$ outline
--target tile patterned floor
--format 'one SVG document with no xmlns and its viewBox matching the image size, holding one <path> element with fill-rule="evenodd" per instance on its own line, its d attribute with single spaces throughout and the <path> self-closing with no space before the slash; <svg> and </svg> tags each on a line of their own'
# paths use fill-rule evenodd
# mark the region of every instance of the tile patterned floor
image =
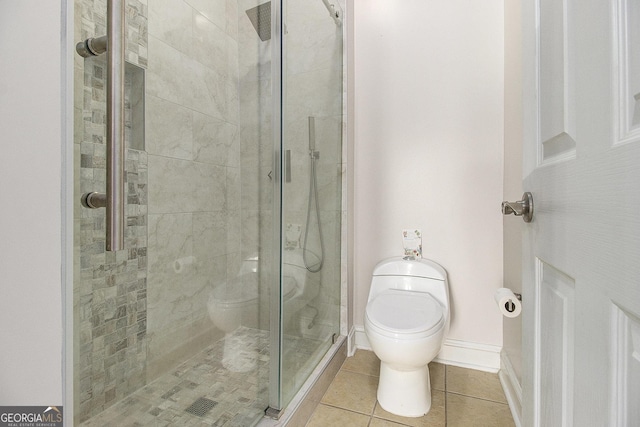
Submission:
<svg viewBox="0 0 640 427">
<path fill-rule="evenodd" d="M 497 375 L 473 370 L 433 363 L 429 365 L 432 389 L 432 409 L 426 416 L 418 418 L 404 418 L 389 413 L 380 407 L 376 399 L 376 394 L 379 372 L 379 361 L 373 352 L 358 350 L 354 356 L 346 360 L 305 427 L 387 427 L 410 426 L 417 427 L 426 426 L 469 427 L 510 427 L 515 425 Z"/>
<path fill-rule="evenodd" d="M 255 425 L 262 417 L 266 404 L 269 359 L 267 331 L 241 328 L 225 340 L 221 340 L 167 374 L 152 382 L 135 393 L 86 422 L 81 426 L 205 426 L 246 427 Z M 432 384 L 432 409 L 426 416 L 418 418 L 403 418 L 387 412 L 378 405 L 376 398 L 379 370 L 379 361 L 373 352 L 358 350 L 354 356 L 346 360 L 316 409 L 306 427 L 396 427 L 400 426 L 495 427 L 512 427 L 514 423 L 497 375 L 433 363 L 429 366 Z M 310 354 L 303 339 L 290 345 L 296 351 L 284 356 L 308 358 Z"/>
</svg>

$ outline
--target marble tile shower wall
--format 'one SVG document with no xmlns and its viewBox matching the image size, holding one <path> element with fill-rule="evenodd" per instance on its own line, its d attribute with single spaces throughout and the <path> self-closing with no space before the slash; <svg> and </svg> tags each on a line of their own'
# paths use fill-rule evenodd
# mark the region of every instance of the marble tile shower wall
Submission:
<svg viewBox="0 0 640 427">
<path fill-rule="evenodd" d="M 273 230 L 273 181 L 268 177 L 273 168 L 272 102 L 271 87 L 271 58 L 272 40 L 261 41 L 245 12 L 263 2 L 263 0 L 237 0 L 238 12 L 237 17 L 239 64 L 239 130 L 241 175 L 240 180 L 240 219 L 243 228 L 239 237 L 242 247 L 237 263 L 248 257 L 259 256 L 259 303 L 257 326 L 263 329 L 269 329 L 269 285 L 271 281 L 271 274 Z"/>
<path fill-rule="evenodd" d="M 209 319 L 206 303 L 213 286 L 224 282 L 234 273 L 241 248 L 240 199 L 240 145 L 238 139 L 238 70 L 237 9 L 235 0 L 155 0 L 149 3 L 149 60 L 146 96 L 147 116 L 147 145 L 149 176 L 149 230 L 147 334 L 148 338 L 148 377 L 155 377 L 221 336 Z"/>
<path fill-rule="evenodd" d="M 105 80 L 106 70 L 104 58 L 83 59 L 75 56 L 75 120 L 74 167 L 76 176 L 80 177 L 75 186 L 76 198 L 74 232 L 76 261 L 74 268 L 74 358 L 76 362 L 74 378 L 76 421 L 83 421 L 98 413 L 145 383 L 146 379 L 147 327 L 147 154 L 132 142 L 132 127 L 140 128 L 141 123 L 127 122 L 126 143 L 127 226 L 125 238 L 126 250 L 117 253 L 105 252 L 105 211 L 82 209 L 79 203 L 80 195 L 89 191 L 104 191 L 106 158 L 105 139 Z M 146 27 L 147 23 L 146 0 L 130 0 L 127 5 L 127 61 L 144 68 L 147 61 Z M 106 34 L 106 4 L 104 0 L 82 0 L 75 3 L 76 40 Z M 131 114 L 132 106 L 136 101 L 128 90 L 125 98 L 127 117 L 138 117 Z M 128 80 L 130 90 L 134 82 Z"/>
</svg>

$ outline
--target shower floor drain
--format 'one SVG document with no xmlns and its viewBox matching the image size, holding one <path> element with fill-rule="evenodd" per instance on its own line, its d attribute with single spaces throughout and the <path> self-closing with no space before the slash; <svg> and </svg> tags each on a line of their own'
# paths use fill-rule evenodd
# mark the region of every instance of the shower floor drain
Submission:
<svg viewBox="0 0 640 427">
<path fill-rule="evenodd" d="M 191 404 L 185 411 L 191 414 L 201 417 L 205 415 L 213 408 L 217 405 L 217 402 L 203 397 L 201 397 Z"/>
</svg>

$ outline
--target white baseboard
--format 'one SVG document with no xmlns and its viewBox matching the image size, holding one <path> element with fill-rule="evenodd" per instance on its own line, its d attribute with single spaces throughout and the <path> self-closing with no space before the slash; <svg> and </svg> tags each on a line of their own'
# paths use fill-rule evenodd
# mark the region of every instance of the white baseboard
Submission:
<svg viewBox="0 0 640 427">
<path fill-rule="evenodd" d="M 445 364 L 494 373 L 498 372 L 500 368 L 500 353 L 501 347 L 492 345 L 482 344 L 451 339 L 445 339 L 443 347 L 439 354 L 435 357 L 434 361 Z"/>
<path fill-rule="evenodd" d="M 357 347 L 356 338 L 356 331 L 355 327 L 352 327 L 348 334 L 347 339 L 347 357 L 350 357 L 354 355 Z"/>
<path fill-rule="evenodd" d="M 482 344 L 450 339 L 446 339 L 441 352 L 435 357 L 434 361 L 439 363 L 494 373 L 498 372 L 500 368 L 500 355 L 501 347 L 497 346 Z M 372 350 L 363 327 L 355 327 L 355 346 L 361 349 Z"/>
<path fill-rule="evenodd" d="M 356 348 L 366 350 L 372 351 L 370 344 L 366 335 L 364 331 L 364 327 L 354 327 L 355 335 L 355 344 Z"/>
<path fill-rule="evenodd" d="M 522 390 L 521 385 L 518 380 L 509 357 L 503 349 L 500 354 L 501 358 L 501 369 L 499 373 L 499 378 L 512 414 L 516 427 L 522 427 Z"/>
</svg>

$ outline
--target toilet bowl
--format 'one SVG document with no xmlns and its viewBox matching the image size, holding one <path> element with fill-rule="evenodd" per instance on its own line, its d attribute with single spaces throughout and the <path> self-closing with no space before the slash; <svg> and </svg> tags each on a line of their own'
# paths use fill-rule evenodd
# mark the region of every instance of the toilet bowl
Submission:
<svg viewBox="0 0 640 427">
<path fill-rule="evenodd" d="M 213 288 L 210 294 L 207 305 L 209 316 L 214 325 L 225 333 L 221 364 L 230 371 L 239 373 L 247 372 L 256 368 L 259 356 L 260 349 L 254 335 L 244 332 L 234 333 L 241 325 L 256 328 L 258 323 L 259 285 L 258 273 L 250 271 L 241 274 L 231 280 Z M 295 291 L 296 284 L 293 278 L 284 277 L 283 284 L 283 294 L 285 301 L 291 298 Z"/>
<path fill-rule="evenodd" d="M 250 334 L 234 333 L 241 326 L 258 329 L 258 305 L 261 299 L 270 300 L 268 295 L 259 295 L 269 290 L 269 284 L 260 284 L 260 275 L 258 269 L 259 261 L 256 255 L 244 260 L 237 275 L 228 281 L 213 286 L 207 302 L 209 317 L 215 326 L 225 333 L 221 365 L 233 372 L 246 372 L 256 368 L 260 351 Z M 318 274 L 311 273 L 305 268 L 301 249 L 284 251 L 282 258 L 282 276 L 281 287 L 283 306 L 282 310 L 284 330 L 291 333 L 292 325 L 298 325 L 296 318 L 302 308 L 318 295 L 320 278 Z"/>
<path fill-rule="evenodd" d="M 435 262 L 423 259 L 413 260 L 398 257 L 382 261 L 374 269 L 368 301 L 365 312 L 365 331 L 372 349 L 381 361 L 380 375 L 377 396 L 379 402 L 383 409 L 394 414 L 407 417 L 420 417 L 429 412 L 431 405 L 431 395 L 428 365 L 440 351 L 449 329 L 450 319 L 448 282 L 446 271 Z"/>
<path fill-rule="evenodd" d="M 225 333 L 226 338 L 222 363 L 228 369 L 237 372 L 241 372 L 252 368 L 252 364 L 247 362 L 247 358 L 252 356 L 241 357 L 246 351 L 241 352 L 237 350 L 243 347 L 241 342 L 232 346 L 233 339 L 229 335 L 241 326 L 258 327 L 257 317 L 261 288 L 257 256 L 252 256 L 244 260 L 238 273 L 235 277 L 225 282 L 215 285 L 210 292 L 207 307 L 210 318 L 214 325 Z M 283 252 L 281 292 L 283 304 L 283 321 L 285 325 L 296 324 L 295 315 L 319 294 L 319 275 L 311 273 L 305 268 L 301 249 L 297 249 Z M 263 295 L 262 298 L 270 298 Z"/>
</svg>

